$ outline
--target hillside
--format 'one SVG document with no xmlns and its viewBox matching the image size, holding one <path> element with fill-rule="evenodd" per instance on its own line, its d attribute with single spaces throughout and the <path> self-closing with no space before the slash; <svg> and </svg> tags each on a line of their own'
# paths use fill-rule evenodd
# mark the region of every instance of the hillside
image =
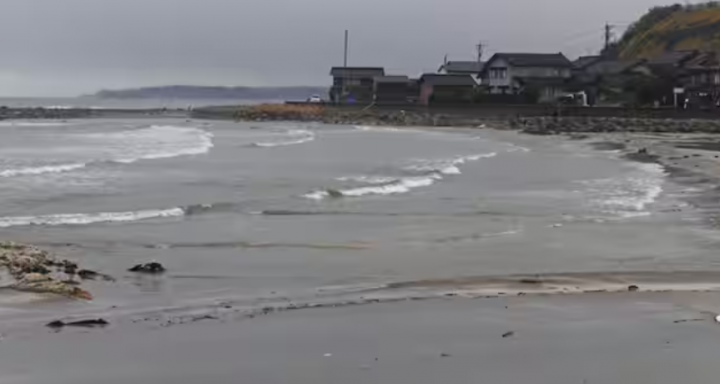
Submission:
<svg viewBox="0 0 720 384">
<path fill-rule="evenodd" d="M 653 8 L 635 23 L 631 25 L 621 39 L 613 49 L 621 59 L 647 58 L 655 56 L 667 51 L 696 49 L 707 50 L 720 50 L 720 2 L 715 1 L 707 3 L 686 5 L 677 5 Z"/>
<path fill-rule="evenodd" d="M 304 100 L 315 94 L 323 96 L 327 93 L 327 88 L 323 87 L 302 86 L 286 87 L 232 87 L 210 86 L 185 86 L 177 85 L 173 86 L 152 87 L 118 90 L 103 90 L 93 95 L 100 98 L 117 99 L 140 99 L 144 98 L 171 99 L 222 99 L 245 100 Z"/>
</svg>

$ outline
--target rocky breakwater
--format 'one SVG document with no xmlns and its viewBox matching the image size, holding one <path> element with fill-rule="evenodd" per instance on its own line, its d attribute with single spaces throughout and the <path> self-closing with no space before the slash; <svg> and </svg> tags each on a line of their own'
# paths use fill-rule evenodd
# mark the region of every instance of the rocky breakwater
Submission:
<svg viewBox="0 0 720 384">
<path fill-rule="evenodd" d="M 434 113 L 398 109 L 384 110 L 372 108 L 362 109 L 308 104 L 296 105 L 274 104 L 259 105 L 242 107 L 234 113 L 234 118 L 239 121 L 307 121 L 334 124 L 383 126 L 451 126 L 476 127 L 485 123 L 488 119 L 469 116 Z"/>
<path fill-rule="evenodd" d="M 600 133 L 623 132 L 682 133 L 720 133 L 720 120 L 690 119 L 659 119 L 637 118 L 603 117 L 549 117 L 518 118 L 499 123 L 498 128 L 516 129 L 528 134 L 547 135 L 570 133 Z"/>
<path fill-rule="evenodd" d="M 3 284 L 1 288 L 27 292 L 50 294 L 79 299 L 92 300 L 92 295 L 80 286 L 80 282 L 75 280 L 76 275 L 83 276 L 77 264 L 71 261 L 56 258 L 45 251 L 32 246 L 8 242 L 0 242 L 0 269 L 3 273 L 2 279 L 10 281 Z"/>
</svg>

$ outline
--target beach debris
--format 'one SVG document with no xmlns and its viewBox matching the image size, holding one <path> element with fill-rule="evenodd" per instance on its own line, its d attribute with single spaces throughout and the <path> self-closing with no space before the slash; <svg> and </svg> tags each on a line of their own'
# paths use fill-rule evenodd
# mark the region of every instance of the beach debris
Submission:
<svg viewBox="0 0 720 384">
<path fill-rule="evenodd" d="M 541 285 L 543 281 L 537 278 L 524 278 L 518 281 L 522 284 L 535 285 Z"/>
<path fill-rule="evenodd" d="M 716 322 L 720 323 L 720 315 L 717 315 L 715 318 Z"/>
<path fill-rule="evenodd" d="M 80 287 L 78 283 L 72 279 L 78 269 L 78 264 L 68 260 L 57 259 L 44 250 L 28 245 L 11 242 L 0 242 L 0 269 L 6 269 L 14 281 L 5 288 L 28 292 L 53 294 L 79 299 L 92 300 L 92 295 Z"/>
<path fill-rule="evenodd" d="M 55 320 L 45 325 L 48 327 L 57 329 L 70 326 L 71 327 L 103 327 L 109 325 L 109 322 L 101 318 L 96 319 L 80 320 L 76 321 L 66 322 L 59 320 Z"/>
<path fill-rule="evenodd" d="M 509 331 L 505 333 L 501 336 L 504 338 L 506 338 L 514 336 L 515 332 L 513 331 Z"/>
<path fill-rule="evenodd" d="M 95 271 L 86 269 L 82 269 L 77 272 L 77 275 L 81 278 L 79 279 L 88 280 L 95 280 L 99 278 L 100 278 L 106 281 L 115 281 L 115 280 L 112 276 Z"/>
<path fill-rule="evenodd" d="M 133 272 L 151 274 L 161 274 L 166 272 L 166 268 L 158 262 L 154 261 L 144 264 L 138 264 L 129 269 L 128 271 Z"/>
<path fill-rule="evenodd" d="M 341 198 L 344 196 L 342 192 L 336 189 L 335 189 L 329 188 L 331 189 L 327 189 L 326 191 L 329 197 L 334 198 Z"/>
<path fill-rule="evenodd" d="M 697 318 L 693 319 L 682 319 L 673 321 L 673 323 L 677 324 L 681 323 L 692 322 L 704 321 L 705 319 L 700 318 Z"/>
<path fill-rule="evenodd" d="M 635 292 L 639 290 L 639 287 L 636 285 L 632 285 L 628 286 L 628 291 L 631 292 Z"/>
<path fill-rule="evenodd" d="M 451 357 L 452 355 L 448 353 L 444 353 L 444 352 L 439 355 L 442 357 Z"/>
<path fill-rule="evenodd" d="M 326 353 L 322 356 L 327 357 L 332 357 L 332 354 L 330 353 Z"/>
</svg>

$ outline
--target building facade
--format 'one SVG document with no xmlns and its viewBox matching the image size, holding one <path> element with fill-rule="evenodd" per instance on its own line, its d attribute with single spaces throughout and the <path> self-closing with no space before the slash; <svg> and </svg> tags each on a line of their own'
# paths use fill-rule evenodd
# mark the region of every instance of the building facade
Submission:
<svg viewBox="0 0 720 384">
<path fill-rule="evenodd" d="M 347 103 L 349 104 L 362 103 L 368 104 L 373 102 L 374 98 L 374 94 L 375 78 L 386 75 L 383 67 L 332 67 L 330 74 L 333 78 L 333 84 L 330 90 L 329 95 L 330 101 L 334 103 Z"/>
<path fill-rule="evenodd" d="M 499 53 L 492 56 L 485 65 L 481 72 L 482 83 L 491 94 L 516 94 L 530 91 L 531 86 L 533 92 L 538 92 L 538 102 L 550 102 L 564 93 L 564 85 L 572 75 L 572 64 L 562 53 L 552 54 L 522 53 Z"/>
</svg>

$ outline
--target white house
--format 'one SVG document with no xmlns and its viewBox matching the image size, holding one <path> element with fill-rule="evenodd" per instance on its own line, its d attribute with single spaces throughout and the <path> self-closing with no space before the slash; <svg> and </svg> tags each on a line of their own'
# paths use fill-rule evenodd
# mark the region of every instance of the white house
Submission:
<svg viewBox="0 0 720 384">
<path fill-rule="evenodd" d="M 563 86 L 572 75 L 573 64 L 561 53 L 550 54 L 528 53 L 497 53 L 488 60 L 481 72 L 482 84 L 489 87 L 490 94 L 516 94 L 524 92 L 531 87 L 539 93 L 539 101 L 543 102 L 552 101 L 564 93 Z"/>
</svg>

